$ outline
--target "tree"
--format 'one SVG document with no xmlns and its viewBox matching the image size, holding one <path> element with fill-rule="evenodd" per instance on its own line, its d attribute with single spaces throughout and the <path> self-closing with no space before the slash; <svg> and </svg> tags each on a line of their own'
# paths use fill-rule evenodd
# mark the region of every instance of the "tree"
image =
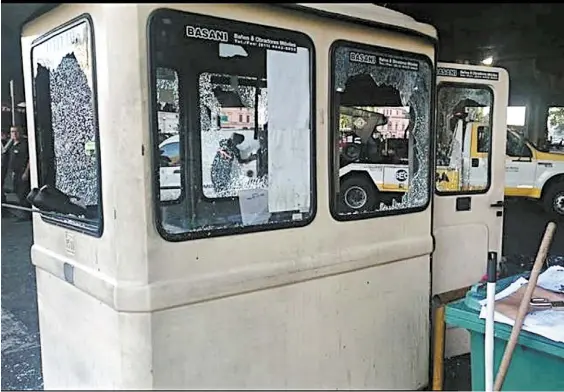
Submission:
<svg viewBox="0 0 564 392">
<path fill-rule="evenodd" d="M 552 139 L 552 142 L 560 142 L 564 137 L 564 107 L 550 107 L 548 115 L 548 133 L 549 139 Z"/>
<path fill-rule="evenodd" d="M 347 115 L 341 114 L 340 117 L 340 129 L 350 129 L 352 126 L 352 117 Z"/>
<path fill-rule="evenodd" d="M 549 126 L 552 128 L 561 128 L 564 124 L 564 107 L 551 107 L 548 114 Z"/>
</svg>

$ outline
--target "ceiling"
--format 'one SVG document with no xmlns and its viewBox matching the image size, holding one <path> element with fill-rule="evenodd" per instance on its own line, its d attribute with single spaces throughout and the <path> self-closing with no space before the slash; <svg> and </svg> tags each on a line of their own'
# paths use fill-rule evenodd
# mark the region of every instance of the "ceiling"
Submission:
<svg viewBox="0 0 564 392">
<path fill-rule="evenodd" d="M 561 25 L 564 20 L 564 4 L 542 3 L 526 4 L 504 3 L 375 3 L 407 14 L 419 21 L 429 23 L 435 26 L 439 32 L 440 44 L 439 58 L 443 61 L 478 63 L 487 56 L 494 56 L 494 65 L 503 66 L 509 70 L 515 90 L 526 90 L 532 88 L 540 88 L 554 92 L 564 91 L 564 36 Z M 36 15 L 59 4 L 56 3 L 2 3 L 2 58 L 7 59 L 15 57 L 20 58 L 19 31 L 22 24 Z M 21 82 L 21 61 L 5 61 L 2 68 L 2 102 L 5 96 L 7 80 L 14 78 L 17 84 Z"/>
<path fill-rule="evenodd" d="M 553 4 L 537 3 L 533 4 L 495 3 L 398 3 L 396 4 L 386 4 L 387 7 L 407 14 L 420 21 L 433 24 L 439 31 L 443 56 L 451 57 L 476 54 L 492 51 L 498 52 L 498 58 L 514 59 L 535 56 L 552 56 L 564 53 L 564 37 L 561 26 L 564 15 L 564 4 Z M 454 58 L 444 58 L 444 60 L 454 60 Z"/>
<path fill-rule="evenodd" d="M 44 7 L 50 5 L 47 3 L 2 3 L 2 28 L 7 27 L 13 30 L 18 30 L 22 23 Z"/>
<path fill-rule="evenodd" d="M 376 3 L 380 5 L 405 13 L 422 22 L 430 23 L 437 28 L 440 40 L 439 57 L 441 61 L 460 62 L 467 61 L 472 64 L 478 64 L 487 57 L 492 56 L 494 60 L 494 65 L 506 68 L 510 73 L 513 95 L 527 95 L 532 90 L 546 96 L 548 100 L 564 102 L 564 36 L 562 26 L 564 19 L 564 4 L 558 3 L 434 3 Z"/>
</svg>

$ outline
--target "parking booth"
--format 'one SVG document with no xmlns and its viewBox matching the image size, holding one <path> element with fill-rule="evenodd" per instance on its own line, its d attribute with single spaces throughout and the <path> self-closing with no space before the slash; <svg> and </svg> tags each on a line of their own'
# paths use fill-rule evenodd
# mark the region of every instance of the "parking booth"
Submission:
<svg viewBox="0 0 564 392">
<path fill-rule="evenodd" d="M 433 256 L 433 215 L 456 209 L 459 203 L 454 196 L 438 212 L 435 201 L 435 151 L 436 29 L 383 7 L 357 4 L 272 4 L 63 4 L 27 23 L 22 30 L 22 45 L 30 142 L 31 175 L 36 207 L 46 212 L 35 215 L 32 261 L 36 267 L 44 389 L 327 388 L 418 389 L 428 384 L 429 348 L 429 304 L 434 278 L 431 265 L 452 254 Z M 401 193 L 367 192 L 340 175 L 343 135 L 352 130 L 361 136 L 369 157 L 382 156 L 377 130 L 392 128 L 391 118 L 404 115 L 405 133 Z M 492 168 L 487 196 L 461 202 L 465 219 L 454 224 L 482 225 L 492 200 L 503 200 L 502 177 Z M 458 247 L 467 230 L 449 231 L 437 247 Z M 465 273 L 464 265 L 487 262 L 459 256 L 452 273 Z M 480 245 L 488 252 L 488 234 L 476 227 L 476 235 L 487 235 Z M 504 148 L 494 139 L 493 150 Z"/>
</svg>

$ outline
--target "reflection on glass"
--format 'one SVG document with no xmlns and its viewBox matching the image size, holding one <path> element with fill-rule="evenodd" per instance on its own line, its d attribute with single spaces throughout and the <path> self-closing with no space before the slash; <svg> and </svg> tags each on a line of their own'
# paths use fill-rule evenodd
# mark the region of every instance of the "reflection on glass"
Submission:
<svg viewBox="0 0 564 392">
<path fill-rule="evenodd" d="M 530 148 L 527 144 L 528 143 L 534 146 L 531 142 L 517 132 L 509 130 L 507 134 L 506 151 L 506 155 L 511 157 L 518 158 L 532 158 L 532 152 Z"/>
<path fill-rule="evenodd" d="M 550 107 L 548 111 L 547 125 L 548 133 L 548 141 L 551 148 L 559 150 L 564 148 L 564 107 Z"/>
<path fill-rule="evenodd" d="M 157 110 L 159 154 L 159 167 L 160 201 L 177 201 L 180 197 L 182 188 L 181 183 L 181 177 L 182 163 L 179 134 L 179 87 L 178 76 L 175 70 L 167 68 L 157 68 L 156 90 L 157 98 Z"/>
<path fill-rule="evenodd" d="M 243 231 L 250 227 L 263 229 L 306 224 L 312 215 L 313 193 L 312 168 L 313 164 L 311 143 L 313 128 L 311 101 L 312 97 L 311 54 L 309 40 L 299 33 L 268 28 L 269 44 L 236 44 L 231 41 L 224 43 L 193 37 L 177 40 L 177 30 L 188 25 L 212 25 L 220 27 L 232 37 L 234 32 L 265 36 L 265 28 L 234 21 L 227 22 L 210 17 L 190 15 L 179 11 L 159 10 L 152 19 L 149 27 L 151 40 L 151 59 L 157 66 L 156 72 L 158 88 L 153 115 L 159 115 L 159 129 L 153 131 L 160 136 L 166 133 L 155 147 L 158 151 L 158 172 L 160 184 L 158 222 L 164 236 L 184 239 Z M 176 116 L 174 121 L 165 121 L 161 111 Z"/>
<path fill-rule="evenodd" d="M 488 189 L 490 180 L 489 160 L 488 158 L 491 145 L 492 92 L 486 88 L 471 88 L 453 85 L 443 85 L 439 87 L 438 98 L 437 134 L 436 155 L 436 189 L 441 192 L 454 192 L 483 191 Z"/>
<path fill-rule="evenodd" d="M 93 76 L 90 28 L 88 22 L 82 22 L 38 44 L 32 50 L 36 120 L 35 124 L 39 162 L 39 185 L 49 184 L 63 192 L 78 199 L 78 203 L 87 208 L 89 218 L 100 219 L 101 213 L 98 207 L 100 203 L 100 190 L 98 164 L 99 154 L 97 150 L 97 132 L 92 80 Z"/>
<path fill-rule="evenodd" d="M 374 51 L 361 53 L 347 47 L 338 47 L 332 59 L 335 65 L 334 86 L 334 98 L 338 112 L 338 119 L 335 150 L 338 156 L 338 195 L 333 206 L 338 215 L 347 216 L 382 211 L 411 209 L 424 206 L 429 201 L 429 129 L 431 68 L 426 61 L 408 55 L 392 56 Z"/>
<path fill-rule="evenodd" d="M 241 190 L 267 187 L 268 179 L 266 171 L 259 176 L 257 160 L 260 146 L 259 133 L 264 134 L 267 122 L 267 95 L 266 80 L 238 76 L 203 73 L 200 77 L 200 84 L 202 155 L 202 183 L 204 196 L 211 198 L 236 197 Z M 265 145 L 262 152 L 266 153 Z"/>
</svg>

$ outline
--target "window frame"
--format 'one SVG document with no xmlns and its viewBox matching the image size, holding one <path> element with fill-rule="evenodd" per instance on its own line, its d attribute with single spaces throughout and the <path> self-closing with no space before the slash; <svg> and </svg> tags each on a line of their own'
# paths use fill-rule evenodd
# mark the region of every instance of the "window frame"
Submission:
<svg viewBox="0 0 564 392">
<path fill-rule="evenodd" d="M 210 15 L 205 15 L 164 7 L 153 10 L 149 15 L 146 23 L 147 48 L 146 46 L 149 110 L 149 128 L 152 152 L 151 164 L 153 189 L 152 194 L 153 220 L 156 230 L 163 239 L 168 242 L 181 242 L 209 238 L 253 233 L 285 229 L 305 227 L 313 222 L 317 214 L 317 150 L 316 146 L 317 118 L 316 114 L 317 104 L 316 87 L 317 83 L 316 60 L 316 47 L 311 37 L 304 32 L 292 30 L 285 28 L 262 25 L 244 20 L 232 19 Z M 248 226 L 240 226 L 173 233 L 166 231 L 163 224 L 162 207 L 159 197 L 159 179 L 154 168 L 158 167 L 158 126 L 156 92 L 155 84 L 156 78 L 156 62 L 153 55 L 155 47 L 154 39 L 151 33 L 153 20 L 162 15 L 172 14 L 182 15 L 187 20 L 191 19 L 198 24 L 202 19 L 211 20 L 220 25 L 244 25 L 248 30 L 257 31 L 275 31 L 293 36 L 301 36 L 300 41 L 306 44 L 305 48 L 309 50 L 310 100 L 310 185 L 310 212 L 306 219 L 295 221 L 287 221 Z M 188 151 L 187 139 L 180 134 L 179 138 L 181 151 Z M 196 110 L 198 119 L 200 115 L 199 104 L 197 109 L 186 107 L 179 108 L 179 114 L 189 109 Z M 179 80 L 183 77 L 178 73 L 179 83 L 179 97 L 182 97 L 182 84 Z M 179 106 L 194 106 L 191 102 L 182 104 L 183 100 L 179 98 Z M 205 197 L 202 190 L 198 197 L 204 201 Z M 182 175 L 187 171 L 185 166 L 182 171 Z M 184 179 L 182 189 L 186 188 Z M 180 124 L 185 125 L 181 118 Z M 187 202 L 182 197 L 182 203 Z M 200 127 L 197 134 L 201 132 Z M 187 192 L 184 197 L 188 197 Z M 233 26 L 229 30 L 233 30 Z"/>
<path fill-rule="evenodd" d="M 454 191 L 441 191 L 437 189 L 436 180 L 433 183 L 435 195 L 442 196 L 480 195 L 488 193 L 491 188 L 492 182 L 492 158 L 493 136 L 493 129 L 495 106 L 495 92 L 491 85 L 476 83 L 466 83 L 447 81 L 438 83 L 436 92 L 437 98 L 437 107 L 436 114 L 438 117 L 438 108 L 439 104 L 438 100 L 439 92 L 442 87 L 458 87 L 468 89 L 486 90 L 491 96 L 491 106 L 489 118 L 490 136 L 488 158 L 488 179 L 487 186 L 482 190 Z M 437 148 L 436 144 L 437 136 L 433 148 L 435 155 L 432 159 L 435 161 L 433 170 L 436 174 L 437 169 L 436 158 L 436 152 Z M 439 130 L 435 130 L 436 136 Z"/>
<path fill-rule="evenodd" d="M 71 230 L 97 238 L 102 238 L 104 231 L 103 184 L 101 144 L 100 139 L 99 114 L 98 96 L 97 75 L 96 45 L 95 42 L 95 30 L 92 16 L 88 13 L 83 13 L 56 27 L 32 41 L 30 49 L 31 78 L 33 95 L 34 125 L 34 136 L 38 132 L 37 128 L 36 92 L 34 72 L 34 61 L 33 52 L 36 47 L 61 34 L 83 23 L 87 23 L 89 30 L 89 49 L 91 57 L 93 122 L 97 160 L 97 181 L 99 222 L 95 227 L 95 229 L 91 229 L 72 223 L 73 217 L 61 218 L 40 214 L 42 221 L 57 226 Z M 38 149 L 40 147 L 35 137 L 35 149 L 37 162 L 41 160 L 41 154 Z M 36 169 L 39 173 L 39 168 L 36 164 Z"/>
<path fill-rule="evenodd" d="M 329 206 L 330 213 L 333 219 L 339 222 L 345 222 L 422 212 L 430 206 L 433 195 L 434 170 L 435 164 L 434 153 L 435 147 L 435 120 L 436 96 L 436 48 L 434 44 L 435 55 L 433 59 L 424 54 L 395 49 L 385 47 L 340 39 L 333 41 L 329 49 L 329 99 L 328 144 Z M 337 207 L 339 202 L 337 195 L 339 190 L 339 166 L 338 139 L 336 130 L 339 125 L 339 111 L 336 106 L 335 91 L 335 59 L 336 49 L 343 47 L 369 52 L 375 51 L 385 54 L 420 60 L 427 63 L 431 71 L 429 111 L 429 148 L 427 186 L 427 200 L 424 205 L 399 209 L 378 210 L 356 214 L 340 214 Z"/>
</svg>

